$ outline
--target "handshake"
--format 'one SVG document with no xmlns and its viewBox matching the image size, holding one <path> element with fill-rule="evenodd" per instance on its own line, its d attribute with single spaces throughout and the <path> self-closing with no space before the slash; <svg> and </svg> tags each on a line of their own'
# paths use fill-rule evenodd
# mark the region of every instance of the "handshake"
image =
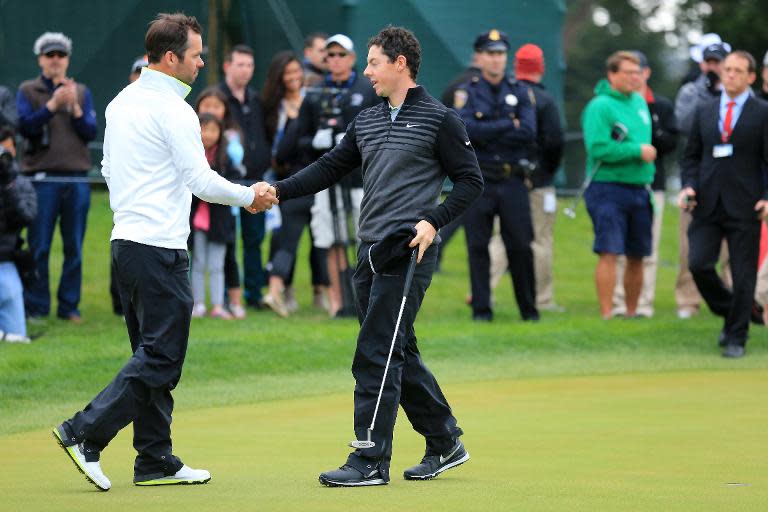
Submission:
<svg viewBox="0 0 768 512">
<path fill-rule="evenodd" d="M 259 182 L 254 184 L 250 188 L 254 189 L 254 198 L 252 204 L 244 208 L 249 212 L 253 214 L 267 210 L 279 203 L 276 190 L 273 186 L 265 182 Z"/>
</svg>

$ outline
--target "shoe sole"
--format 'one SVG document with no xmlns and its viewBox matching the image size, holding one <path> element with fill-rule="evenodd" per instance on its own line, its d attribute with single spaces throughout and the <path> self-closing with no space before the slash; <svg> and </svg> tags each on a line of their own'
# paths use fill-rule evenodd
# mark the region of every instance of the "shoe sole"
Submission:
<svg viewBox="0 0 768 512">
<path fill-rule="evenodd" d="M 103 488 L 93 479 L 89 475 L 85 469 L 81 465 L 79 461 L 72 451 L 73 447 L 69 447 L 64 444 L 62 439 L 59 434 L 58 430 L 55 426 L 52 431 L 52 434 L 58 445 L 63 449 L 80 473 L 84 475 L 85 479 L 99 490 L 106 493 L 110 488 Z"/>
<path fill-rule="evenodd" d="M 381 479 L 367 480 L 356 482 L 344 482 L 331 480 L 320 477 L 319 478 L 320 483 L 326 486 L 331 487 L 360 487 L 367 486 L 386 485 L 389 483 Z"/>
<path fill-rule="evenodd" d="M 438 475 L 447 470 L 458 466 L 466 462 L 471 458 L 468 451 L 463 457 L 456 461 L 446 465 L 442 467 L 433 473 L 422 476 L 408 475 L 404 474 L 404 479 L 409 480 L 430 480 L 436 478 Z"/>
<path fill-rule="evenodd" d="M 210 477 L 206 479 L 195 480 L 169 479 L 161 479 L 151 480 L 140 482 L 134 482 L 134 486 L 150 486 L 173 485 L 198 485 L 207 484 L 211 479 Z"/>
</svg>

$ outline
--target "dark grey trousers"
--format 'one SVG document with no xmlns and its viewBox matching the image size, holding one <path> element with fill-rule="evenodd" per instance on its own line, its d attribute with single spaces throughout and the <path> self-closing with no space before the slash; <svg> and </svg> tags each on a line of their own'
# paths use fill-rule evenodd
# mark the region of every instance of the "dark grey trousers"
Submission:
<svg viewBox="0 0 768 512">
<path fill-rule="evenodd" d="M 372 436 L 376 447 L 355 451 L 356 456 L 382 462 L 383 470 L 388 470 L 392 452 L 393 431 L 399 404 L 401 405 L 414 429 L 426 438 L 427 454 L 434 455 L 446 453 L 462 433 L 448 403 L 435 378 L 422 361 L 417 345 L 414 322 L 435 268 L 438 250 L 434 244 L 425 253 L 421 263 L 417 265 L 397 336 Z M 357 439 L 364 440 L 371 422 L 402 298 L 407 262 L 390 274 L 373 274 L 367 258 L 369 244 L 363 243 L 360 247 L 354 282 L 357 294 L 357 308 L 361 326 L 352 368 L 356 383 L 354 394 L 354 428 Z"/>
<path fill-rule="evenodd" d="M 170 432 L 173 407 L 171 392 L 179 381 L 186 352 L 193 301 L 189 279 L 189 258 L 186 250 L 165 249 L 123 240 L 112 241 L 112 257 L 133 355 L 108 386 L 101 391 L 86 407 L 64 423 L 68 436 L 101 452 L 122 428 L 133 421 L 134 433 L 133 445 L 138 453 L 134 469 L 136 475 L 173 474 L 183 465 L 173 454 Z"/>
</svg>

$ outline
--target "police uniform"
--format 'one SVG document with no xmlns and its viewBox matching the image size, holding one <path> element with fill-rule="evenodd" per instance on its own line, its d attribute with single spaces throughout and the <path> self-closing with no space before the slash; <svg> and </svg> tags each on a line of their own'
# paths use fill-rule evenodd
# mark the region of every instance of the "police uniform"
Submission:
<svg viewBox="0 0 768 512">
<path fill-rule="evenodd" d="M 501 233 L 508 259 L 516 298 L 523 320 L 535 320 L 539 318 L 535 302 L 535 281 L 531 245 L 533 233 L 527 186 L 528 158 L 536 136 L 536 122 L 535 109 L 530 100 L 528 88 L 505 76 L 496 86 L 481 76 L 475 76 L 456 90 L 454 97 L 454 106 L 465 123 L 486 184 L 482 197 L 465 212 L 464 221 L 469 258 L 472 293 L 473 318 L 477 320 L 492 320 L 489 278 L 490 262 L 488 244 L 492 233 L 494 216 L 499 216 Z M 479 51 L 508 51 L 509 45 L 506 35 L 496 30 L 478 36 L 474 48 Z"/>
</svg>

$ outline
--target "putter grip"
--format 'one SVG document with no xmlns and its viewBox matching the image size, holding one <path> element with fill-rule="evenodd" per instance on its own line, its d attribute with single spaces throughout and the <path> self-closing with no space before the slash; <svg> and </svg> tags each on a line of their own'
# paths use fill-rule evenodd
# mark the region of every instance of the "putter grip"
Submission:
<svg viewBox="0 0 768 512">
<path fill-rule="evenodd" d="M 416 265 L 417 259 L 418 247 L 412 251 L 412 253 L 408 267 L 404 287 L 403 292 L 403 296 L 407 296 L 410 289 L 411 284 Z"/>
</svg>

